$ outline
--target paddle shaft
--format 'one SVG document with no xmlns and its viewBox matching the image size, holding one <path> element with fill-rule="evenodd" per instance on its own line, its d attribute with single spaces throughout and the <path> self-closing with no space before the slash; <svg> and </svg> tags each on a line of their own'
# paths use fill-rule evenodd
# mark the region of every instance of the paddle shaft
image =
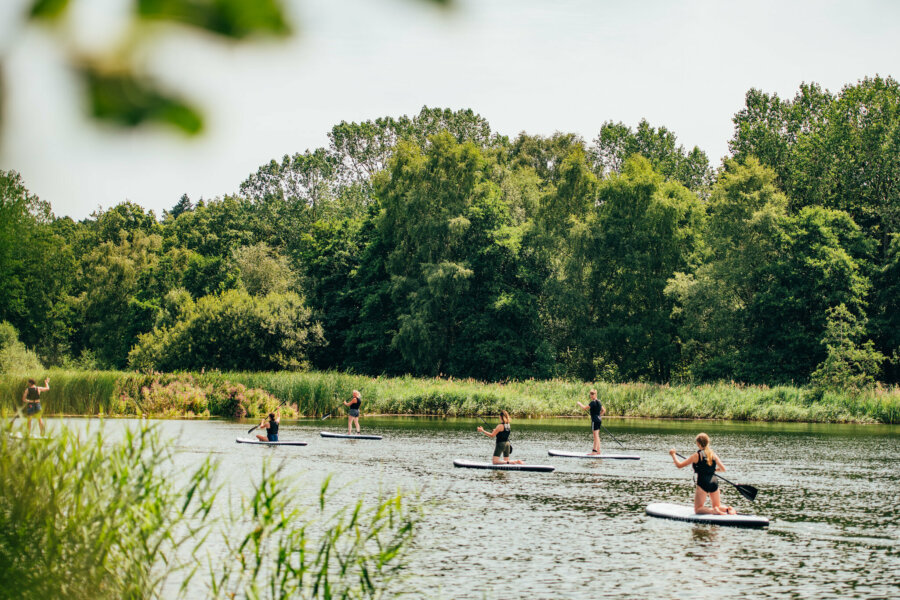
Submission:
<svg viewBox="0 0 900 600">
<path fill-rule="evenodd" d="M 625 447 L 622 443 L 618 441 L 606 427 L 601 424 L 601 426 L 606 433 L 621 447 L 624 449 Z"/>
<path fill-rule="evenodd" d="M 717 474 L 716 475 L 717 478 L 733 486 L 744 497 L 751 501 L 754 501 L 758 490 L 755 487 L 747 485 L 738 485 Z M 676 451 L 676 455 L 683 459 L 687 458 Z"/>
<path fill-rule="evenodd" d="M 260 425 L 256 425 L 258 426 L 255 426 L 248 431 L 248 434 L 253 432 L 255 430 L 260 427 Z M 287 403 L 287 399 L 284 399 L 276 408 L 276 410 L 282 406 L 286 401 Z"/>
</svg>

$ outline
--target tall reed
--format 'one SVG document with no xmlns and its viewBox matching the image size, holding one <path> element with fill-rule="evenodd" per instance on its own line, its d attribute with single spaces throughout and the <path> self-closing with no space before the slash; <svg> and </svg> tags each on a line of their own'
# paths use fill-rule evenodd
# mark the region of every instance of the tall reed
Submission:
<svg viewBox="0 0 900 600">
<path fill-rule="evenodd" d="M 361 497 L 353 504 L 335 509 L 327 477 L 319 488 L 297 487 L 265 462 L 254 491 L 236 504 L 224 501 L 215 480 L 216 464 L 207 459 L 198 462 L 191 474 L 176 466 L 166 444 L 152 426 L 126 432 L 124 440 L 112 443 L 101 433 L 83 438 L 64 427 L 55 429 L 53 439 L 14 438 L 8 425 L 0 429 L 0 577 L 6 597 L 41 600 L 49 598 L 85 599 L 194 598 L 375 598 L 396 595 L 398 578 L 404 573 L 406 549 L 412 541 L 422 512 L 402 492 L 373 498 Z M 318 510 L 297 508 L 303 494 L 317 500 Z"/>
<path fill-rule="evenodd" d="M 562 380 L 534 380 L 489 383 L 467 380 L 403 377 L 374 377 L 338 372 L 227 372 L 159 374 L 99 372 L 51 371 L 51 391 L 46 394 L 46 407 L 52 414 L 128 414 L 121 397 L 138 398 L 142 389 L 156 382 L 162 385 L 187 378 L 198 386 L 215 389 L 238 384 L 273 395 L 274 399 L 296 407 L 298 413 L 310 417 L 342 413 L 343 403 L 354 389 L 362 391 L 364 413 L 469 416 L 495 414 L 502 408 L 519 417 L 582 415 L 574 402 L 586 399 L 589 387 L 596 387 L 609 415 L 618 416 L 672 418 L 709 418 L 743 420 L 878 423 L 900 424 L 900 388 L 876 389 L 855 394 L 792 386 L 757 386 L 723 383 L 683 385 L 585 383 Z M 8 412 L 21 397 L 25 379 L 0 374 L 0 406 Z M 210 407 L 210 414 L 232 415 Z"/>
</svg>

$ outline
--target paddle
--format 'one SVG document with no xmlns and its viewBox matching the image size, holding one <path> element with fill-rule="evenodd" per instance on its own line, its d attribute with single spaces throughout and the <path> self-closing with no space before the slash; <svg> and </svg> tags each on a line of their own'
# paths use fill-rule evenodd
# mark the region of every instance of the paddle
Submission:
<svg viewBox="0 0 900 600">
<path fill-rule="evenodd" d="M 331 415 L 331 413 L 329 413 L 322 417 L 320 420 L 324 420 L 330 417 Z"/>
<path fill-rule="evenodd" d="M 248 431 L 248 434 L 253 432 L 255 430 L 260 427 L 260 425 L 256 425 Z M 286 401 L 287 403 L 287 398 L 280 403 L 276 409 L 276 410 L 282 406 Z"/>
<path fill-rule="evenodd" d="M 622 443 L 617 440 L 606 427 L 601 424 L 601 426 L 606 433 L 621 447 L 624 449 L 625 447 Z"/>
<path fill-rule="evenodd" d="M 722 480 L 736 488 L 741 495 L 750 501 L 754 501 L 759 491 L 754 486 L 748 485 L 739 485 L 731 482 L 720 475 L 716 474 L 717 478 Z M 683 459 L 687 458 L 676 451 L 676 455 Z"/>
</svg>

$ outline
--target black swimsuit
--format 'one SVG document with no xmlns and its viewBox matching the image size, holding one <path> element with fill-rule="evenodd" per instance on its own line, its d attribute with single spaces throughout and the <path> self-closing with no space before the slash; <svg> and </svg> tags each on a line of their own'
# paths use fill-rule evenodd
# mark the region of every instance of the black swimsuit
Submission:
<svg viewBox="0 0 900 600">
<path fill-rule="evenodd" d="M 268 441 L 278 441 L 278 437 L 279 423 L 275 421 L 270 421 L 267 430 L 267 437 Z"/>
<path fill-rule="evenodd" d="M 511 447 L 508 441 L 511 433 L 511 429 L 509 424 L 503 424 L 504 429 L 497 434 L 495 438 L 496 442 L 493 456 L 498 457 L 502 455 L 508 458 L 510 454 Z"/>
<path fill-rule="evenodd" d="M 705 452 L 698 450 L 698 461 L 693 464 L 693 469 L 696 474 L 696 483 L 705 493 L 712 493 L 718 490 L 718 483 L 715 475 L 717 463 L 714 459 L 711 465 L 707 464 Z"/>
</svg>

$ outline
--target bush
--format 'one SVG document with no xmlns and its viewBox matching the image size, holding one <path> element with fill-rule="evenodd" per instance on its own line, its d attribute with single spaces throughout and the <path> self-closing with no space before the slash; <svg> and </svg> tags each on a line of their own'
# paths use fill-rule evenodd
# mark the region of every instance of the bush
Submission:
<svg viewBox="0 0 900 600">
<path fill-rule="evenodd" d="M 0 373 L 26 373 L 40 371 L 44 369 L 37 355 L 32 351 L 27 349 L 19 339 L 17 330 L 8 322 L 4 321 L 0 323 Z"/>
<path fill-rule="evenodd" d="M 141 335 L 137 344 L 128 355 L 132 367 L 142 370 L 174 371 L 209 368 L 239 370 L 298 370 L 306 367 L 309 349 L 325 343 L 321 326 L 311 321 L 311 313 L 300 296 L 294 293 L 273 293 L 263 297 L 252 296 L 243 290 L 231 290 L 219 295 L 202 297 L 195 305 L 192 301 L 184 306 L 174 325 L 155 329 L 149 333 Z"/>
</svg>

